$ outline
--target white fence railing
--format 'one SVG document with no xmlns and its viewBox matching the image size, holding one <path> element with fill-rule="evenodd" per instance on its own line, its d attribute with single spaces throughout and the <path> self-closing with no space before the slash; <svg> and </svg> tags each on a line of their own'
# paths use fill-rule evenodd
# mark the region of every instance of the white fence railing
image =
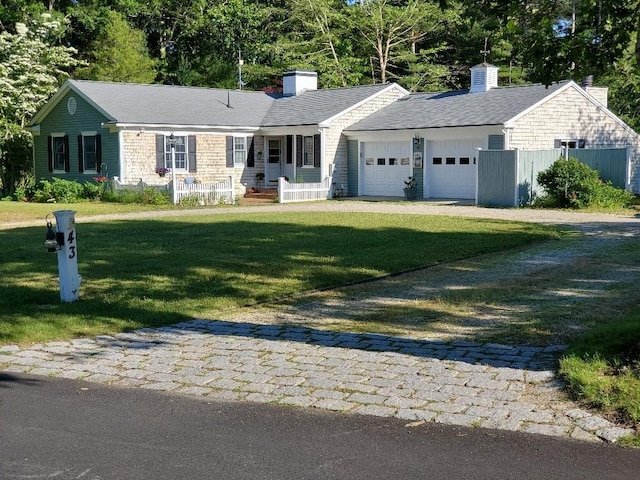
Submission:
<svg viewBox="0 0 640 480">
<path fill-rule="evenodd" d="M 323 200 L 331 198 L 331 177 L 326 177 L 322 182 L 316 183 L 290 183 L 283 177 L 278 178 L 278 194 L 280 203 L 297 202 Z"/>
<path fill-rule="evenodd" d="M 234 179 L 230 175 L 226 180 L 218 182 L 202 183 L 187 183 L 184 181 L 177 181 L 177 186 L 174 197 L 176 204 L 191 202 L 201 205 L 215 205 L 221 203 L 231 204 L 234 202 L 235 190 Z M 170 190 L 174 186 L 170 183 Z"/>
</svg>

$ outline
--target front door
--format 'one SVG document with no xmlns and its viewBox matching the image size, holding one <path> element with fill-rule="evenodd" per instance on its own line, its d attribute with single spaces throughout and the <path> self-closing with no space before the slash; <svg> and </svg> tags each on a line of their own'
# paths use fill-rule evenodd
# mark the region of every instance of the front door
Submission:
<svg viewBox="0 0 640 480">
<path fill-rule="evenodd" d="M 278 139 L 268 139 L 267 152 L 267 185 L 273 186 L 277 185 L 278 179 L 282 174 L 281 167 L 282 140 Z"/>
</svg>

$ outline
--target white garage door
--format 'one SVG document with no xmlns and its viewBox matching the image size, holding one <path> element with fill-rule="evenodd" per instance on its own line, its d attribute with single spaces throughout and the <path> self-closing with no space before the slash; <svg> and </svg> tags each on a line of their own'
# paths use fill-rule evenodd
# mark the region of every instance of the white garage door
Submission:
<svg viewBox="0 0 640 480">
<path fill-rule="evenodd" d="M 429 142 L 429 149 L 428 156 L 425 162 L 429 197 L 436 198 L 475 199 L 477 165 L 477 149 L 483 146 L 482 140 L 459 140 L 455 141 L 437 141 Z"/>
<path fill-rule="evenodd" d="M 403 196 L 404 181 L 410 176 L 412 171 L 410 162 L 411 142 L 368 142 L 364 144 L 363 175 L 363 194 L 374 196 Z"/>
</svg>

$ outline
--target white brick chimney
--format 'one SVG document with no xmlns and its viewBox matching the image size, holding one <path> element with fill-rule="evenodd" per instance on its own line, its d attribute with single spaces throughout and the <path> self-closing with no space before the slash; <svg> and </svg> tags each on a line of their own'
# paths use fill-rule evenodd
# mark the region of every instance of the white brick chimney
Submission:
<svg viewBox="0 0 640 480">
<path fill-rule="evenodd" d="M 303 70 L 290 70 L 283 73 L 283 96 L 295 96 L 305 91 L 313 90 L 317 90 L 317 73 L 313 71 Z"/>
<path fill-rule="evenodd" d="M 471 67 L 471 85 L 469 93 L 474 93 L 485 92 L 492 88 L 498 87 L 498 67 L 492 65 L 485 62 Z"/>
</svg>

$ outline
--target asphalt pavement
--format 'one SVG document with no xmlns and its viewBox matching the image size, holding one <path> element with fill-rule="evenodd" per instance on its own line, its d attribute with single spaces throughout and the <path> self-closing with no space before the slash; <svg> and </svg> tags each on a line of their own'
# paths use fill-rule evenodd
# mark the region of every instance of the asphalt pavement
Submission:
<svg viewBox="0 0 640 480">
<path fill-rule="evenodd" d="M 0 479 L 156 480 L 199 479 L 492 479 L 636 479 L 640 468 L 640 451 L 602 443 L 591 443 L 554 437 L 480 428 L 472 428 L 390 418 L 330 413 L 322 411 L 245 402 L 225 402 L 142 389 L 127 389 L 82 381 L 0 373 Z"/>
</svg>

